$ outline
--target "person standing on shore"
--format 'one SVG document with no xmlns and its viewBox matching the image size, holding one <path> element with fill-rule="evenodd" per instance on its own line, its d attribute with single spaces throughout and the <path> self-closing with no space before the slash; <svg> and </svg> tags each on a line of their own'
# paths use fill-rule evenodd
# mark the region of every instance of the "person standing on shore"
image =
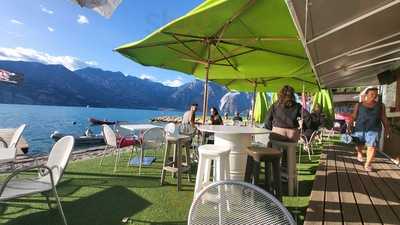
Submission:
<svg viewBox="0 0 400 225">
<path fill-rule="evenodd" d="M 193 127 L 195 127 L 196 112 L 197 110 L 198 104 L 194 103 L 190 106 L 189 110 L 184 113 L 182 120 L 182 124 L 186 125 L 189 124 Z"/>
<path fill-rule="evenodd" d="M 367 172 L 371 172 L 372 170 L 371 163 L 375 156 L 376 151 L 378 147 L 382 125 L 383 124 L 385 131 L 386 138 L 389 138 L 390 132 L 390 128 L 386 117 L 384 104 L 377 100 L 378 94 L 378 89 L 375 87 L 371 87 L 366 89 L 364 97 L 361 98 L 361 102 L 356 104 L 354 108 L 353 113 L 351 124 L 355 121 L 354 133 L 352 134 L 353 138 L 356 143 L 357 159 L 359 162 L 363 162 L 363 149 L 367 146 L 367 155 L 364 167 Z"/>
</svg>

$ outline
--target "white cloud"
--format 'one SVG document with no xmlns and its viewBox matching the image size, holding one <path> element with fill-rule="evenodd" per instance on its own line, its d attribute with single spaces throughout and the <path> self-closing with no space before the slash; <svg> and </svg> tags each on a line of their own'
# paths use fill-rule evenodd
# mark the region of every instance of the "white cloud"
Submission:
<svg viewBox="0 0 400 225">
<path fill-rule="evenodd" d="M 24 23 L 15 19 L 11 19 L 10 22 L 16 24 L 21 25 L 25 24 Z"/>
<path fill-rule="evenodd" d="M 176 78 L 178 79 L 170 80 L 166 80 L 162 82 L 163 85 L 168 86 L 174 87 L 178 87 L 182 85 L 183 85 L 183 79 L 180 77 Z"/>
<path fill-rule="evenodd" d="M 98 65 L 98 63 L 94 61 L 84 61 L 78 58 L 71 56 L 53 56 L 47 53 L 42 52 L 32 49 L 19 47 L 15 48 L 4 48 L 0 47 L 0 60 L 23 61 L 33 61 L 42 63 L 47 64 L 61 64 L 70 70 L 74 70 L 90 66 L 92 67 Z"/>
<path fill-rule="evenodd" d="M 140 77 L 140 79 L 144 80 L 157 81 L 157 79 L 153 76 L 145 74 L 142 74 Z"/>
<path fill-rule="evenodd" d="M 49 26 L 47 28 L 49 32 L 54 32 L 55 30 L 55 29 Z"/>
<path fill-rule="evenodd" d="M 88 18 L 83 15 L 78 15 L 77 22 L 80 24 L 89 24 L 89 22 Z"/>
<path fill-rule="evenodd" d="M 41 11 L 48 14 L 54 14 L 54 11 L 52 10 L 50 10 L 46 8 L 42 5 L 40 5 Z"/>
</svg>

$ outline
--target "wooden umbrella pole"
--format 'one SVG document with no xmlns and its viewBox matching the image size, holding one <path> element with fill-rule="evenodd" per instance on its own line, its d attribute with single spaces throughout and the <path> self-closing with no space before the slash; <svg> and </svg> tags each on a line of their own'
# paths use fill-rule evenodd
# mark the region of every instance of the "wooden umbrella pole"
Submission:
<svg viewBox="0 0 400 225">
<path fill-rule="evenodd" d="M 255 122 L 255 108 L 256 98 L 257 84 L 257 80 L 254 84 L 253 97 L 252 112 L 252 119 L 251 117 L 252 126 Z"/>
<path fill-rule="evenodd" d="M 208 105 L 208 88 L 209 72 L 211 64 L 210 61 L 210 51 L 211 47 L 209 43 L 207 45 L 208 50 L 207 48 L 208 53 L 207 60 L 207 64 L 205 68 L 206 69 L 205 80 L 203 98 L 203 113 L 202 124 L 205 124 L 206 120 Z"/>
<path fill-rule="evenodd" d="M 207 65 L 206 68 L 206 74 L 204 86 L 203 104 L 203 114 L 202 123 L 205 124 L 206 120 L 208 105 L 208 77 L 209 69 L 210 65 Z"/>
</svg>

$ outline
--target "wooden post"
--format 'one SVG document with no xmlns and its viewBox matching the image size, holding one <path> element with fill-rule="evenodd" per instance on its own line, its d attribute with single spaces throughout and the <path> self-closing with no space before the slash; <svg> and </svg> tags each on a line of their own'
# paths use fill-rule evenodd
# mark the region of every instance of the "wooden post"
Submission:
<svg viewBox="0 0 400 225">
<path fill-rule="evenodd" d="M 254 119 L 255 114 L 254 110 L 255 111 L 256 96 L 257 88 L 257 82 L 256 80 L 254 84 L 253 97 L 252 112 L 252 121 L 251 121 L 253 125 L 255 122 L 255 117 Z"/>
<path fill-rule="evenodd" d="M 207 43 L 207 48 L 208 53 L 207 60 L 207 64 L 205 68 L 206 69 L 205 80 L 203 98 L 203 113 L 202 124 L 205 124 L 206 120 L 207 113 L 208 107 L 208 84 L 209 72 L 211 64 L 210 59 L 210 50 L 211 48 L 210 43 Z"/>
</svg>

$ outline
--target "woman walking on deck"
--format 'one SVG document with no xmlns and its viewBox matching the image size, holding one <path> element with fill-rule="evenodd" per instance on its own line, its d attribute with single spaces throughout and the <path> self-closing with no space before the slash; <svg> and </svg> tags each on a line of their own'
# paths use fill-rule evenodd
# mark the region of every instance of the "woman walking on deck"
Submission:
<svg viewBox="0 0 400 225">
<path fill-rule="evenodd" d="M 372 171 L 371 164 L 374 158 L 379 143 L 382 123 L 385 129 L 385 134 L 388 139 L 390 132 L 390 128 L 388 125 L 388 121 L 385 114 L 385 107 L 383 103 L 377 101 L 378 93 L 378 89 L 374 87 L 367 89 L 364 95 L 361 96 L 361 102 L 356 104 L 353 113 L 353 121 L 355 121 L 355 126 L 353 136 L 355 142 L 356 142 L 357 159 L 360 163 L 364 161 L 363 156 L 363 149 L 367 146 L 367 155 L 364 167 L 367 172 Z"/>
</svg>

